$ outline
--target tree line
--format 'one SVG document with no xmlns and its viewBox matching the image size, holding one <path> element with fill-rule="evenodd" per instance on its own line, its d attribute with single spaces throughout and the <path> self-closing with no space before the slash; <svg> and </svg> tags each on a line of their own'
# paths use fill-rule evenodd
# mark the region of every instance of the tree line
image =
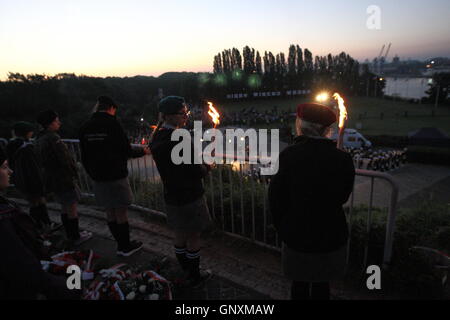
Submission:
<svg viewBox="0 0 450 320">
<path fill-rule="evenodd" d="M 67 138 L 73 138 L 77 136 L 78 130 L 84 122 L 90 117 L 96 102 L 96 98 L 100 95 L 108 95 L 114 98 L 120 106 L 118 115 L 127 131 L 138 130 L 142 124 L 140 120 L 142 118 L 151 123 L 157 120 L 157 105 L 161 92 L 166 95 L 172 94 L 184 96 L 190 102 L 196 102 L 201 98 L 199 88 L 199 73 L 167 73 L 157 77 L 140 76 L 123 78 L 117 77 L 111 77 L 103 78 L 65 73 L 52 76 L 37 74 L 24 75 L 19 73 L 9 73 L 5 81 L 0 81 L 0 137 L 11 137 L 11 126 L 17 121 L 28 121 L 34 123 L 37 115 L 40 111 L 47 109 L 53 109 L 58 112 L 62 120 L 61 135 Z"/>
<path fill-rule="evenodd" d="M 376 75 L 370 72 L 367 65 L 362 66 L 348 54 L 343 52 L 338 55 L 314 56 L 308 48 L 303 49 L 298 45 L 290 45 L 287 56 L 282 52 L 275 54 L 266 50 L 262 56 L 259 51 L 246 45 L 241 52 L 236 48 L 226 49 L 214 56 L 213 69 L 217 79 L 222 78 L 222 92 L 249 92 L 253 90 L 260 89 L 272 91 L 306 89 L 315 91 L 322 89 L 335 90 L 348 95 L 366 95 L 368 91 L 378 96 L 382 94 L 384 86 L 384 81 L 379 79 Z"/>
<path fill-rule="evenodd" d="M 40 111 L 47 109 L 55 109 L 60 115 L 62 121 L 61 136 L 68 138 L 77 137 L 78 129 L 93 111 L 97 96 L 102 95 L 110 95 L 120 104 L 118 115 L 127 131 L 138 130 L 143 124 L 139 119 L 144 118 L 147 122 L 154 123 L 157 118 L 157 104 L 162 94 L 167 95 L 180 95 L 185 97 L 189 103 L 198 105 L 207 100 L 223 101 L 228 93 L 249 93 L 257 91 L 285 91 L 291 89 L 308 89 L 314 92 L 322 89 L 335 90 L 347 95 L 381 95 L 384 85 L 364 64 L 361 69 L 358 62 L 344 52 L 336 56 L 331 55 L 314 57 L 308 49 L 302 49 L 297 45 L 290 45 L 287 57 L 282 52 L 275 54 L 266 51 L 263 55 L 246 45 L 241 53 L 237 48 L 225 50 L 214 57 L 214 73 L 170 72 L 157 77 L 146 76 L 124 77 L 108 77 L 104 78 L 64 73 L 54 75 L 9 73 L 5 81 L 0 81 L 0 137 L 10 137 L 11 124 L 21 120 L 33 122 Z"/>
</svg>

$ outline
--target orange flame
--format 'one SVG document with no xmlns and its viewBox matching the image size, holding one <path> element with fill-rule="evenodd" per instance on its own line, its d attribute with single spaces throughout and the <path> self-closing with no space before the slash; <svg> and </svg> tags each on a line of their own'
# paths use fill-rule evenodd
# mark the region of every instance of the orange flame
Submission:
<svg viewBox="0 0 450 320">
<path fill-rule="evenodd" d="M 157 128 L 157 126 L 153 125 L 152 125 L 149 127 L 153 130 Z"/>
<path fill-rule="evenodd" d="M 214 124 L 214 128 L 215 127 L 219 124 L 220 124 L 220 115 L 213 105 L 213 103 L 212 102 L 208 102 L 209 108 L 208 113 L 212 120 Z"/>
<path fill-rule="evenodd" d="M 334 99 L 338 101 L 339 111 L 339 128 L 341 129 L 343 128 L 345 124 L 345 120 L 349 119 L 348 118 L 347 110 L 344 103 L 345 103 L 344 99 L 337 93 L 336 92 L 333 96 Z"/>
</svg>

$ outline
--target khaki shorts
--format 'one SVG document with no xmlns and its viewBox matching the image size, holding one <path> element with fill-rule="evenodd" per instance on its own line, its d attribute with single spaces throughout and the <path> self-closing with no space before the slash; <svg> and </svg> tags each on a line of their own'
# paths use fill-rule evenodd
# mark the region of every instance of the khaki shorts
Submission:
<svg viewBox="0 0 450 320">
<path fill-rule="evenodd" d="M 128 178 L 124 178 L 118 180 L 102 182 L 94 182 L 94 191 L 97 204 L 102 207 L 106 209 L 125 208 L 132 204 L 133 199 L 133 195 L 131 189 Z"/>
<path fill-rule="evenodd" d="M 186 205 L 180 206 L 166 205 L 166 209 L 167 219 L 168 224 L 174 231 L 191 233 L 203 231 L 211 225 L 211 219 L 209 211 L 206 200 L 207 199 L 203 196 L 195 201 Z"/>
<path fill-rule="evenodd" d="M 57 202 L 64 206 L 69 206 L 80 201 L 81 197 L 81 193 L 79 188 L 76 184 L 73 189 L 67 191 L 59 192 L 54 192 L 55 198 Z"/>
</svg>

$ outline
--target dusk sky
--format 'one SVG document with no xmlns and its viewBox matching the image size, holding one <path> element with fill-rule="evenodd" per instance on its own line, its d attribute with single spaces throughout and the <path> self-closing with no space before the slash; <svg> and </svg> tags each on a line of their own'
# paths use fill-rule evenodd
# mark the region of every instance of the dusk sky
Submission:
<svg viewBox="0 0 450 320">
<path fill-rule="evenodd" d="M 439 56 L 450 57 L 450 0 L 341 0 L 304 1 L 300 0 L 255 1 L 155 0 L 0 0 L 0 79 L 5 79 L 8 72 L 55 74 L 65 72 L 98 76 L 112 76 L 157 75 L 170 71 L 212 71 L 213 56 L 224 49 L 235 47 L 241 50 L 246 44 L 260 51 L 287 52 L 290 44 L 297 44 L 312 51 L 313 55 L 336 54 L 344 51 L 360 61 L 377 56 L 383 44 L 393 43 L 388 61 L 397 53 L 401 59 L 424 59 Z M 381 30 L 369 30 L 366 25 L 369 15 L 366 11 L 371 4 L 381 8 Z"/>
</svg>

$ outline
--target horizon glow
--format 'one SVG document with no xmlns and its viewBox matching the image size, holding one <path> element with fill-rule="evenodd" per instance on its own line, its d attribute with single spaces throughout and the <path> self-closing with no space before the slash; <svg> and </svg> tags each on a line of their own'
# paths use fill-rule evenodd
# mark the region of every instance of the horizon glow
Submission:
<svg viewBox="0 0 450 320">
<path fill-rule="evenodd" d="M 267 51 L 288 53 L 289 44 L 299 44 L 301 48 L 308 48 L 314 55 L 337 54 L 344 51 L 360 61 L 377 57 L 382 45 L 393 42 L 388 61 L 397 53 L 401 59 L 424 59 L 440 56 L 450 57 L 450 2 L 445 0 L 379 1 L 351 0 L 338 2 L 333 0 L 313 1 L 288 0 L 272 1 L 250 1 L 242 2 L 231 0 L 226 3 L 201 0 L 184 1 L 180 0 L 131 0 L 127 1 L 85 0 L 0 0 L 0 79 L 5 79 L 8 72 L 17 72 L 25 74 L 43 74 L 72 73 L 94 76 L 112 76 L 157 75 L 172 71 L 212 72 L 213 56 L 225 49 L 236 47 L 242 52 L 243 46 L 248 45 L 263 54 Z M 382 30 L 367 30 L 366 23 L 369 16 L 365 11 L 369 5 L 378 5 L 381 9 Z"/>
</svg>

